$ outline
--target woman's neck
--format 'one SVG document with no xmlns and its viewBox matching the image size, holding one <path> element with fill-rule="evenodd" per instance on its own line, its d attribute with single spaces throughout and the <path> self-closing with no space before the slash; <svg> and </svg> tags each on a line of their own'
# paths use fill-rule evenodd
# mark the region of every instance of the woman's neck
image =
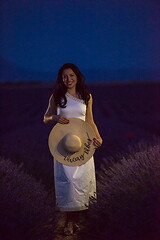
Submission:
<svg viewBox="0 0 160 240">
<path fill-rule="evenodd" d="M 75 87 L 74 89 L 67 89 L 67 92 L 73 96 L 75 96 L 76 98 L 77 94 Z"/>
</svg>

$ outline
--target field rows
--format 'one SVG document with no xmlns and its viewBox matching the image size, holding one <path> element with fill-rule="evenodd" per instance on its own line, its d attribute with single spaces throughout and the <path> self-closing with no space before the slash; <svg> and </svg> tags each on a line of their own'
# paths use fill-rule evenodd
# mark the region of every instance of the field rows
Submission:
<svg viewBox="0 0 160 240">
<path fill-rule="evenodd" d="M 152 139 L 153 135 L 160 135 L 160 114 L 158 106 L 158 102 L 160 102 L 160 98 L 159 94 L 160 84 L 155 84 L 110 85 L 100 86 L 92 86 L 90 87 L 93 97 L 93 111 L 95 120 L 103 139 L 103 145 L 95 154 L 95 163 L 98 170 L 104 160 L 126 151 L 129 145 L 136 143 L 142 140 L 149 141 Z M 43 115 L 47 107 L 49 97 L 52 92 L 52 88 L 48 87 L 42 88 L 41 87 L 21 88 L 0 88 L 1 96 L 1 112 L 3 117 L 1 120 L 1 133 L 0 140 L 1 150 L 1 155 L 9 158 L 17 162 L 23 162 L 26 170 L 38 178 L 42 178 L 49 186 L 52 184 L 53 172 L 53 166 L 52 157 L 49 152 L 47 143 L 49 132 L 53 126 L 43 124 Z"/>
</svg>

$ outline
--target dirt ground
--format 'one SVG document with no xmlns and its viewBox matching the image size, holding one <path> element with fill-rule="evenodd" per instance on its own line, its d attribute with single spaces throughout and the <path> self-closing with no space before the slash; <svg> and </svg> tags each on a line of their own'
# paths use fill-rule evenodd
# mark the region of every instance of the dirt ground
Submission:
<svg viewBox="0 0 160 240">
<path fill-rule="evenodd" d="M 64 231 L 65 219 L 65 214 L 63 213 L 58 213 L 58 221 L 55 233 L 56 236 L 55 236 L 54 240 L 76 240 L 81 238 L 77 236 L 79 236 L 78 233 L 79 232 L 75 232 L 73 235 L 69 236 L 65 236 L 63 232 Z M 79 223 L 80 229 L 83 229 L 84 228 L 85 220 L 86 216 L 87 218 L 87 213 L 81 213 L 80 217 L 80 221 Z"/>
</svg>

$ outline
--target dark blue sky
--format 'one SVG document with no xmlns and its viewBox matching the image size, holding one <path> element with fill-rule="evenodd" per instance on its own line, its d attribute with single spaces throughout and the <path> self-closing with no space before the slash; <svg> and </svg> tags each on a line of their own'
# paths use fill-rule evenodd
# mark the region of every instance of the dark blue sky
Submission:
<svg viewBox="0 0 160 240">
<path fill-rule="evenodd" d="M 138 70 L 142 74 L 142 78 L 153 78 L 160 78 L 160 72 L 156 69 L 160 69 L 160 4 L 159 0 L 66 0 L 13 0 L 1 0 L 0 14 L 1 30 L 1 44 L 0 51 L 1 59 L 6 63 L 2 70 L 3 80 L 6 78 L 12 78 L 11 74 L 7 76 L 7 63 L 13 72 L 14 67 L 25 74 L 25 71 L 30 72 L 39 72 L 50 73 L 54 76 L 60 66 L 66 62 L 72 62 L 78 65 L 88 78 L 94 78 L 94 73 L 96 79 L 105 80 L 116 73 L 118 74 L 113 77 L 117 78 L 120 73 L 120 79 L 130 78 L 134 78 L 134 71 L 136 79 Z M 20 78 L 23 78 L 23 74 L 21 74 Z"/>
</svg>

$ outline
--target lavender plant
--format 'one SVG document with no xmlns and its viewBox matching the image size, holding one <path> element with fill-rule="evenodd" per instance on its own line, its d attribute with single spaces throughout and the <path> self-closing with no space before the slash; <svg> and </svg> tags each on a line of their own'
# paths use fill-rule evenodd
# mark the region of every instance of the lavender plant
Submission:
<svg viewBox="0 0 160 240">
<path fill-rule="evenodd" d="M 48 193 L 45 188 L 41 182 L 37 182 L 33 177 L 24 172 L 22 165 L 16 165 L 9 160 L 2 157 L 0 157 L 0 239 L 7 240 L 13 239 L 20 240 L 45 239 L 45 236 L 53 238 L 54 234 L 55 216 L 52 193 Z"/>
<path fill-rule="evenodd" d="M 141 144 L 137 146 L 137 151 L 134 152 L 132 147 L 132 154 L 128 154 L 128 156 L 122 157 L 121 161 L 102 171 L 98 175 L 98 198 L 97 203 L 93 203 L 89 211 L 89 215 L 85 229 L 82 235 L 87 236 L 86 239 L 111 240 L 153 240 L 158 240 L 160 235 L 159 222 L 160 224 L 160 140 L 159 144 L 150 146 L 146 149 L 139 151 Z"/>
</svg>

